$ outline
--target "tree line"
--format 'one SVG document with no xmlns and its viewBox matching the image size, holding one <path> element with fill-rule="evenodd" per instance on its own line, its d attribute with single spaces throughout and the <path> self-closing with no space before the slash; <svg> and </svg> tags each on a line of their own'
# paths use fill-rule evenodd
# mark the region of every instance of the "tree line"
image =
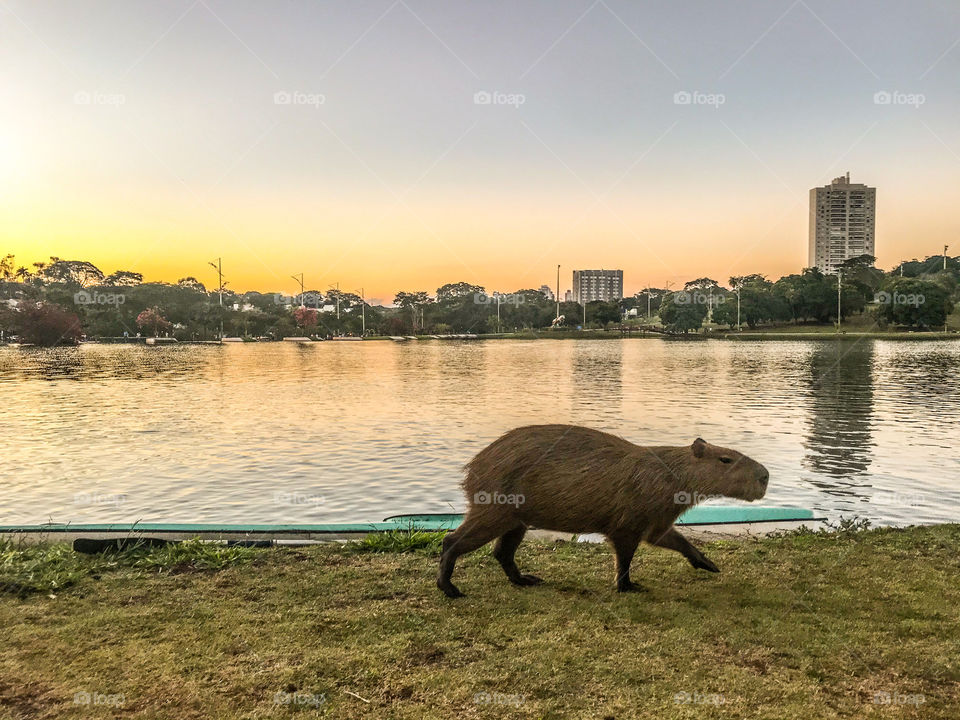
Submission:
<svg viewBox="0 0 960 720">
<path fill-rule="evenodd" d="M 253 338 L 280 339 L 287 336 L 388 335 L 513 332 L 556 327 L 557 303 L 538 290 L 522 289 L 512 293 L 488 292 L 484 287 L 463 282 L 444 284 L 432 294 L 426 291 L 399 291 L 391 308 L 371 305 L 353 292 L 311 290 L 290 296 L 277 293 L 239 292 L 224 287 L 208 288 L 194 277 L 185 277 L 174 283 L 146 282 L 140 273 L 119 270 L 108 275 L 89 262 L 56 258 L 18 268 L 12 255 L 0 258 L 0 338 L 46 345 L 83 339 L 160 334 L 183 340 L 211 340 L 223 335 Z M 829 323 L 858 313 L 874 312 L 878 324 L 922 328 L 941 328 L 956 302 L 960 277 L 960 258 L 948 258 L 944 270 L 942 255 L 906 262 L 887 273 L 874 267 L 874 258 L 865 256 L 847 261 L 841 269 L 838 309 L 838 277 L 810 269 L 772 281 L 760 274 L 731 277 L 727 288 L 708 277 L 687 282 L 682 290 L 650 288 L 616 302 L 560 302 L 561 327 L 607 328 L 612 324 L 657 324 L 678 332 L 695 331 L 705 325 L 735 327 L 739 323 L 750 328 L 787 323 Z"/>
<path fill-rule="evenodd" d="M 837 274 L 826 275 L 815 268 L 808 268 L 799 273 L 785 276 L 774 282 L 759 274 L 731 277 L 728 290 L 709 277 L 687 282 L 683 289 L 675 292 L 659 291 L 658 315 L 663 326 L 676 331 L 687 332 L 701 328 L 705 323 L 732 328 L 739 324 L 750 328 L 787 323 L 826 324 L 868 312 L 881 330 L 891 326 L 924 329 L 942 329 L 956 304 L 960 282 L 960 257 L 929 256 L 926 260 L 903 262 L 888 273 L 874 267 L 875 257 L 865 255 L 847 260 L 841 265 Z"/>
</svg>

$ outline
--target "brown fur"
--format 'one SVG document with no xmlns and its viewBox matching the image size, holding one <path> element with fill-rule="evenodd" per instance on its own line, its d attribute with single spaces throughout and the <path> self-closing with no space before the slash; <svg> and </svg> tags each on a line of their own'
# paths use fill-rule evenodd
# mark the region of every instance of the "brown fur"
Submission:
<svg viewBox="0 0 960 720">
<path fill-rule="evenodd" d="M 672 526 L 681 513 L 706 496 L 720 495 L 747 500 L 763 497 L 769 475 L 763 466 L 739 452 L 709 444 L 698 438 L 691 446 L 639 446 L 611 434 L 573 425 L 540 425 L 512 429 L 476 455 L 467 465 L 463 485 L 469 505 L 462 526 L 445 537 L 437 584 L 450 598 L 462 595 L 450 580 L 456 558 L 499 537 L 494 553 L 511 581 L 522 586 L 539 583 L 539 578 L 521 574 L 514 561 L 514 553 L 528 527 L 576 533 L 604 533 L 613 546 L 617 565 L 617 586 L 620 591 L 638 589 L 629 579 L 629 565 L 640 541 L 682 552 L 694 567 L 719 571 Z"/>
</svg>

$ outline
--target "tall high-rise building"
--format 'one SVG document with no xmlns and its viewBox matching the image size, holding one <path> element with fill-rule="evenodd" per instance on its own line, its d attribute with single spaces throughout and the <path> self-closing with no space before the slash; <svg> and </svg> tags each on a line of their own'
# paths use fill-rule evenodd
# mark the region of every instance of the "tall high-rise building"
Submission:
<svg viewBox="0 0 960 720">
<path fill-rule="evenodd" d="M 544 284 L 539 289 L 540 293 L 544 295 L 549 301 L 555 301 L 555 296 L 553 290 L 548 285 Z"/>
<path fill-rule="evenodd" d="M 581 304 L 585 302 L 620 300 L 623 296 L 623 270 L 573 270 L 573 296 L 575 301 Z"/>
<path fill-rule="evenodd" d="M 810 189 L 809 250 L 808 267 L 816 267 L 825 274 L 834 274 L 838 265 L 848 259 L 866 254 L 875 256 L 875 229 L 876 189 L 862 184 L 851 183 L 849 172 L 844 176 L 836 178 L 828 185 Z"/>
</svg>

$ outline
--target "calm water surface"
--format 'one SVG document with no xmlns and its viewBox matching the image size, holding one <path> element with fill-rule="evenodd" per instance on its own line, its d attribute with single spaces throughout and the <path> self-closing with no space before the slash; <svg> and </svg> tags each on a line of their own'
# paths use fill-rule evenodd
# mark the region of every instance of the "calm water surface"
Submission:
<svg viewBox="0 0 960 720">
<path fill-rule="evenodd" d="M 611 431 L 642 444 L 689 444 L 696 436 L 746 452 L 772 471 L 766 504 L 811 507 L 831 518 L 858 516 L 883 524 L 960 522 L 960 343 L 895 341 L 685 342 L 634 340 L 313 343 L 167 347 L 93 346 L 47 350 L 0 347 L 0 524 L 27 522 L 319 522 L 374 521 L 393 513 L 461 511 L 460 466 L 505 430 L 528 423 L 576 423 Z"/>
</svg>

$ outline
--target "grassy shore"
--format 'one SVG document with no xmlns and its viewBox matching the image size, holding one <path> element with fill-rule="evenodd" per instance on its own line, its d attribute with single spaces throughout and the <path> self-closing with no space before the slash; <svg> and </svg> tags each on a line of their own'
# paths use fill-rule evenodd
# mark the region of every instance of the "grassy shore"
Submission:
<svg viewBox="0 0 960 720">
<path fill-rule="evenodd" d="M 418 718 L 956 718 L 960 702 L 960 559 L 960 525 L 796 536 L 707 544 L 704 551 L 723 569 L 719 575 L 695 571 L 675 553 L 644 547 L 635 562 L 635 578 L 649 590 L 620 596 L 611 589 L 611 562 L 605 547 L 569 543 L 525 544 L 517 555 L 522 568 L 545 578 L 545 585 L 522 589 L 508 584 L 487 549 L 463 560 L 455 578 L 468 597 L 450 602 L 435 589 L 436 537 L 386 538 L 359 545 L 267 550 L 209 548 L 200 544 L 89 557 L 61 548 L 0 546 L 0 614 L 0 718 L 272 718 L 277 717 Z"/>
</svg>

